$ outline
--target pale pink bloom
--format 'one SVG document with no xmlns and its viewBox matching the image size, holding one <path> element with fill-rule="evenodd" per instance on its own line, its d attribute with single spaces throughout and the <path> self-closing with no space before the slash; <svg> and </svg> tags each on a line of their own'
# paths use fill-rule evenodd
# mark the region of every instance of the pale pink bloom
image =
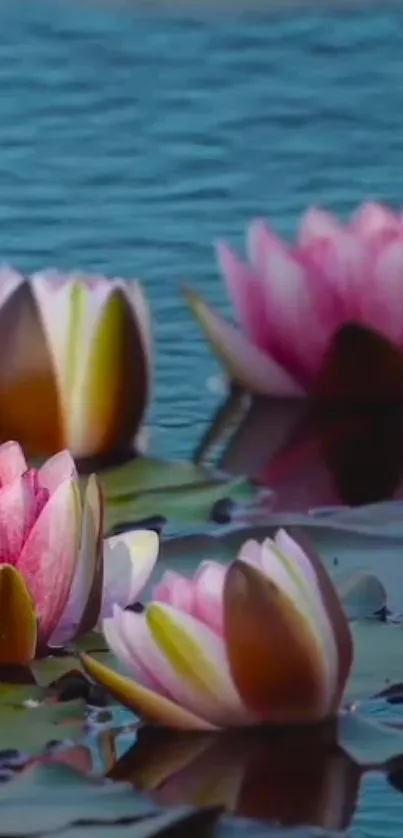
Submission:
<svg viewBox="0 0 403 838">
<path fill-rule="evenodd" d="M 0 445 L 0 605 L 0 663 L 26 663 L 37 651 L 72 641 L 77 635 L 94 627 L 99 618 L 111 615 L 115 603 L 123 607 L 134 602 L 150 575 L 157 559 L 159 540 L 153 531 L 137 530 L 103 540 L 103 502 L 99 484 L 94 474 L 89 478 L 82 501 L 74 462 L 68 451 L 58 453 L 37 470 L 28 468 L 21 448 L 15 441 Z M 15 644 L 11 636 L 11 626 L 15 626 Z"/>
<path fill-rule="evenodd" d="M 258 724 L 263 722 L 296 723 L 319 721 L 337 712 L 351 664 L 352 646 L 350 631 L 334 586 L 317 556 L 284 531 L 279 531 L 274 540 L 266 539 L 262 544 L 252 541 L 245 543 L 237 560 L 228 567 L 212 562 L 203 562 L 191 580 L 168 571 L 154 590 L 152 601 L 140 615 L 115 606 L 111 618 L 104 620 L 103 627 L 108 644 L 132 677 L 125 678 L 85 655 L 83 662 L 89 674 L 142 718 L 154 724 L 185 729 L 210 729 Z"/>
<path fill-rule="evenodd" d="M 218 261 L 239 322 L 239 329 L 225 321 L 192 291 L 187 294 L 193 312 L 230 377 L 251 392 L 265 395 L 301 397 L 310 391 L 323 364 L 332 338 L 344 325 L 353 324 L 371 329 L 403 350 L 403 217 L 376 203 L 367 203 L 360 208 L 349 223 L 343 224 L 331 214 L 315 208 L 309 209 L 302 219 L 295 243 L 290 245 L 278 237 L 260 220 L 252 221 L 247 232 L 247 261 L 242 261 L 224 242 L 217 245 Z"/>
</svg>

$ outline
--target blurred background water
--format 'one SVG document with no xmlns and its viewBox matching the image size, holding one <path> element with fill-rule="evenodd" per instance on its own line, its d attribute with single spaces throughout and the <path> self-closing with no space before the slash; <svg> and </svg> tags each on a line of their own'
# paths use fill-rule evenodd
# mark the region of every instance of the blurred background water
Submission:
<svg viewBox="0 0 403 838">
<path fill-rule="evenodd" d="M 403 5 L 378 4 L 289 6 L 230 13 L 227 2 L 222 13 L 182 6 L 169 15 L 164 4 L 145 15 L 133 3 L 11 0 L 0 4 L 0 248 L 2 256 L 26 271 L 52 265 L 140 277 L 146 286 L 155 316 L 158 354 L 157 399 L 151 413 L 155 451 L 162 455 L 187 456 L 218 399 L 205 383 L 218 370 L 178 293 L 178 282 L 191 281 L 222 309 L 229 309 L 215 264 L 212 241 L 220 236 L 240 245 L 246 221 L 256 215 L 268 215 L 281 233 L 292 235 L 298 216 L 309 203 L 321 204 L 344 215 L 363 199 L 378 198 L 400 206 L 403 129 Z"/>
<path fill-rule="evenodd" d="M 80 268 L 142 279 L 156 320 L 158 396 L 149 412 L 156 454 L 186 458 L 200 435 L 219 397 L 206 384 L 218 370 L 178 293 L 178 282 L 191 281 L 224 312 L 229 309 L 214 261 L 212 240 L 223 237 L 240 246 L 245 224 L 252 216 L 267 215 L 282 234 L 292 235 L 298 216 L 308 204 L 320 204 L 345 216 L 361 200 L 376 198 L 398 207 L 402 204 L 401 173 L 403 146 L 403 4 L 372 4 L 275 8 L 221 13 L 184 7 L 169 15 L 164 6 L 146 15 L 131 4 L 15 1 L 0 3 L 0 241 L 2 258 L 29 272 L 45 266 Z M 403 816 L 403 797 L 375 777 L 368 780 L 357 811 L 355 835 L 400 836 Z"/>
</svg>

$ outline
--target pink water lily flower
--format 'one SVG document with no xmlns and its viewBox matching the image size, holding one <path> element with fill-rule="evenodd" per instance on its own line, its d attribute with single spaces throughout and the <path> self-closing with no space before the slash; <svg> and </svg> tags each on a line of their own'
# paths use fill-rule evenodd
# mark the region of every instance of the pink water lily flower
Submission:
<svg viewBox="0 0 403 838">
<path fill-rule="evenodd" d="M 132 677 L 123 677 L 86 655 L 81 656 L 88 674 L 147 722 L 175 728 L 207 730 L 264 723 L 309 723 L 333 716 L 339 708 L 352 660 L 352 642 L 349 627 L 333 583 L 317 556 L 299 539 L 279 530 L 274 540 L 266 539 L 262 544 L 252 541 L 245 543 L 237 560 L 227 567 L 215 562 L 203 562 L 191 580 L 168 571 L 155 589 L 153 599 L 142 614 L 125 611 L 115 605 L 112 618 L 104 620 L 103 629 L 109 646 Z"/>
<path fill-rule="evenodd" d="M 18 443 L 9 442 L 0 446 L 0 665 L 24 665 L 48 647 L 63 645 L 96 626 L 99 617 L 111 616 L 115 602 L 123 607 L 135 602 L 140 591 L 147 581 L 157 560 L 159 540 L 154 531 L 138 530 L 103 540 L 103 502 L 99 483 L 94 474 L 89 478 L 82 501 L 74 462 L 68 451 L 62 451 L 50 459 L 38 470 L 28 468 L 23 452 Z"/>
<path fill-rule="evenodd" d="M 309 210 L 302 219 L 295 243 L 290 246 L 260 220 L 252 221 L 247 232 L 247 262 L 242 261 L 225 243 L 217 246 L 219 264 L 239 322 L 239 329 L 225 321 L 192 291 L 187 294 L 191 309 L 231 379 L 253 393 L 274 396 L 300 397 L 310 393 L 325 361 L 332 339 L 344 328 L 352 325 L 380 336 L 402 352 L 403 344 L 403 217 L 376 202 L 363 205 L 346 225 L 331 214 L 315 208 Z"/>
</svg>

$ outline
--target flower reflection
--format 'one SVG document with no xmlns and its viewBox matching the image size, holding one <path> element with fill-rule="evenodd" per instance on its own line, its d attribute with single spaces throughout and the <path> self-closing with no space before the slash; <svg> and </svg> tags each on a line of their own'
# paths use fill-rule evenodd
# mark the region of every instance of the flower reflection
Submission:
<svg viewBox="0 0 403 838">
<path fill-rule="evenodd" d="M 232 474 L 246 474 L 274 490 L 271 508 L 277 511 L 306 511 L 313 507 L 344 504 L 349 506 L 362 505 L 403 496 L 403 356 L 387 341 L 360 327 L 346 327 L 333 341 L 312 398 L 305 400 L 275 398 L 256 396 L 251 399 L 241 415 L 218 464 Z M 197 458 L 201 460 L 223 434 L 231 419 L 228 403 L 236 404 L 233 394 L 214 416 L 203 441 L 198 446 Z"/>
<path fill-rule="evenodd" d="M 337 747 L 334 725 L 326 725 L 315 729 L 229 731 L 219 734 L 181 734 L 149 728 L 141 729 L 135 744 L 109 772 L 108 776 L 116 780 L 129 780 L 136 788 L 150 793 L 157 803 L 164 805 L 188 804 L 200 806 L 223 805 L 229 813 L 292 826 L 307 824 L 336 830 L 347 829 L 355 809 L 362 771 Z"/>
</svg>

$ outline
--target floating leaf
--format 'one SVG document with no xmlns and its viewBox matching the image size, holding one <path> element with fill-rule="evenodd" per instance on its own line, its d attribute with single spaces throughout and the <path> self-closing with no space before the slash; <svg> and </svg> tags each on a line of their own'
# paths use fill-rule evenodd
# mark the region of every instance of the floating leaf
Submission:
<svg viewBox="0 0 403 838">
<path fill-rule="evenodd" d="M 37 684 L 42 687 L 48 687 L 52 685 L 68 674 L 73 673 L 82 673 L 83 671 L 79 658 L 75 654 L 50 656 L 34 661 L 30 667 Z M 104 642 L 101 637 L 98 647 L 93 647 L 90 639 L 89 645 L 92 656 L 107 665 L 119 669 L 119 664 L 114 656 L 106 647 Z M 85 642 L 83 639 L 79 648 L 86 650 Z"/>
<path fill-rule="evenodd" d="M 198 466 L 186 461 L 173 462 L 145 457 L 137 457 L 119 468 L 106 471 L 101 474 L 101 481 L 108 501 L 149 491 L 171 488 L 179 488 L 184 485 L 202 484 L 211 478 L 211 472 L 202 466 Z"/>
<path fill-rule="evenodd" d="M 107 531 L 125 524 L 129 527 L 139 520 L 162 515 L 166 518 L 179 523 L 205 523 L 212 519 L 215 505 L 226 498 L 248 505 L 255 497 L 257 491 L 245 477 L 235 477 L 229 478 L 221 472 L 195 465 L 186 461 L 172 462 L 143 457 L 139 457 L 118 469 L 105 472 L 100 476 L 107 503 Z"/>
<path fill-rule="evenodd" d="M 45 745 L 51 741 L 62 741 L 68 739 L 76 740 L 81 738 L 84 732 L 85 710 L 85 704 L 81 701 L 73 701 L 59 704 L 55 703 L 42 704 L 36 707 L 18 706 L 14 704 L 2 704 L 0 716 L 0 737 L 1 749 L 16 749 L 30 755 L 36 755 L 42 752 Z"/>
<path fill-rule="evenodd" d="M 99 824 L 115 823 L 124 819 L 135 819 L 149 816 L 158 812 L 157 807 L 147 797 L 134 793 L 132 788 L 126 784 L 114 784 L 88 777 L 70 767 L 50 761 L 43 763 L 38 763 L 30 767 L 8 783 L 0 787 L 0 838 L 11 838 L 11 836 L 29 836 L 61 829 L 81 821 L 92 821 Z"/>
<path fill-rule="evenodd" d="M 383 725 L 355 713 L 348 713 L 340 716 L 338 724 L 338 741 L 343 750 L 358 764 L 367 768 L 378 768 L 387 766 L 398 758 L 403 758 L 403 732 L 390 726 Z"/>
<path fill-rule="evenodd" d="M 360 700 L 373 696 L 381 690 L 403 680 L 403 631 L 402 626 L 368 620 L 351 624 L 354 642 L 354 659 L 353 666 L 346 692 L 347 699 L 351 702 Z"/>
<path fill-rule="evenodd" d="M 220 812 L 216 808 L 199 810 L 189 807 L 181 807 L 164 813 L 143 819 L 134 823 L 107 827 L 93 826 L 79 826 L 57 833 L 58 838 L 188 838 L 191 834 L 193 838 L 207 838 L 213 834 L 213 828 Z"/>
<path fill-rule="evenodd" d="M 344 608 L 349 619 L 362 619 L 369 618 L 382 613 L 386 607 L 387 601 L 386 592 L 382 584 L 378 578 L 372 574 L 367 572 L 362 571 L 354 573 L 348 575 L 346 579 L 338 581 L 339 594 L 343 602 Z"/>
</svg>

